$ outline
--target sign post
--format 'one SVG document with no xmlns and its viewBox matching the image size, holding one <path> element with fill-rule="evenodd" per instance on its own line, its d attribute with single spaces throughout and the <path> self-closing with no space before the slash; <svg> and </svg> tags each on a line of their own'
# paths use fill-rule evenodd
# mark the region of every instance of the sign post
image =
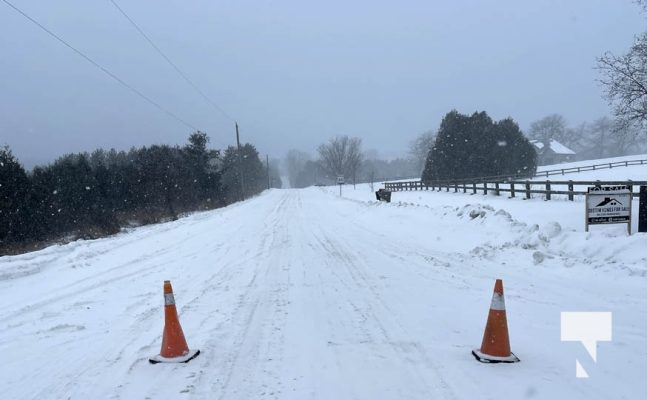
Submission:
<svg viewBox="0 0 647 400">
<path fill-rule="evenodd" d="M 638 232 L 647 232 L 647 186 L 640 186 L 639 209 L 639 225 Z"/>
<path fill-rule="evenodd" d="M 632 193 L 628 186 L 596 186 L 587 188 L 586 201 L 586 212 L 585 229 L 587 233 L 589 229 L 589 225 L 600 224 L 609 224 L 626 223 L 628 228 L 628 233 L 631 234 L 631 217 Z"/>
<path fill-rule="evenodd" d="M 338 175 L 337 178 L 337 182 L 339 186 L 340 192 L 340 198 L 342 195 L 342 186 L 344 183 L 344 176 L 342 175 Z"/>
</svg>

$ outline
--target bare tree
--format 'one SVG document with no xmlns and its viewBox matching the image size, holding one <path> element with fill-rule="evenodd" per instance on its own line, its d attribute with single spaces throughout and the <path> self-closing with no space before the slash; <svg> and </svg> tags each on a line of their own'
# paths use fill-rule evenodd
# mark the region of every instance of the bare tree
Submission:
<svg viewBox="0 0 647 400">
<path fill-rule="evenodd" d="M 307 162 L 311 160 L 311 156 L 307 153 L 294 149 L 290 149 L 287 154 L 284 161 L 284 166 L 287 173 L 288 179 L 291 187 L 299 187 L 297 182 L 299 176 L 304 169 Z"/>
<path fill-rule="evenodd" d="M 581 149 L 583 137 L 582 132 L 586 127 L 585 123 L 575 128 L 569 128 L 565 119 L 561 114 L 552 114 L 530 124 L 529 134 L 530 138 L 538 140 L 545 144 L 549 143 L 551 139 L 559 142 L 570 148 L 575 149 Z"/>
<path fill-rule="evenodd" d="M 631 154 L 637 154 L 643 150 L 645 140 L 640 137 L 639 132 L 635 126 L 627 126 L 623 124 L 619 124 L 608 117 L 601 117 L 593 122 L 590 126 L 589 136 L 592 140 L 592 145 L 597 151 L 597 156 L 601 158 L 606 157 L 612 157 Z"/>
<path fill-rule="evenodd" d="M 552 139 L 563 142 L 567 131 L 567 124 L 565 118 L 559 114 L 551 114 L 539 120 L 532 122 L 530 126 L 529 134 L 531 138 L 545 142 L 546 142 Z"/>
<path fill-rule="evenodd" d="M 594 158 L 601 158 L 620 155 L 627 151 L 624 147 L 626 132 L 618 134 L 613 121 L 607 117 L 601 117 L 593 122 L 589 128 L 586 136 L 590 148 L 592 152 L 591 156 Z"/>
<path fill-rule="evenodd" d="M 569 139 L 563 142 L 565 144 L 577 153 L 574 160 L 577 159 L 584 159 L 591 156 L 587 156 L 588 147 L 592 141 L 590 137 L 591 125 L 587 122 L 583 122 L 574 127 L 567 127 L 565 131 L 565 137 Z"/>
<path fill-rule="evenodd" d="M 612 108 L 618 124 L 627 127 L 632 125 L 639 128 L 647 127 L 647 33 L 644 33 L 636 38 L 633 45 L 625 55 L 618 56 L 608 52 L 598 59 L 598 68 L 604 76 L 600 79 L 605 91 L 605 96 Z M 644 6 L 647 2 L 640 2 Z"/>
<path fill-rule="evenodd" d="M 567 128 L 571 135 L 576 136 L 580 138 L 578 145 L 575 149 L 579 159 L 595 159 L 640 153 L 645 147 L 646 138 L 640 136 L 636 128 L 632 126 L 620 125 L 610 118 L 605 116 L 597 119 L 591 123 L 583 123 L 574 128 Z"/>
<path fill-rule="evenodd" d="M 318 147 L 318 151 L 320 158 L 320 162 L 324 170 L 332 177 L 339 175 L 347 177 L 353 177 L 353 181 L 355 182 L 358 169 L 362 161 L 361 142 L 361 138 L 350 138 L 345 135 L 331 138 L 328 143 L 322 144 Z"/>
<path fill-rule="evenodd" d="M 414 161 L 418 170 L 422 173 L 428 154 L 432 147 L 435 141 L 437 134 L 434 130 L 430 130 L 421 134 L 409 143 L 409 154 L 410 158 Z"/>
</svg>

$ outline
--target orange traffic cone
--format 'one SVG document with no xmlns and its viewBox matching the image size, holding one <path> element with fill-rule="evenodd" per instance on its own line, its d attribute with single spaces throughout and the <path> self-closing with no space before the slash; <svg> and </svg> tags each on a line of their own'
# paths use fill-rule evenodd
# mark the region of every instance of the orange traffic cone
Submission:
<svg viewBox="0 0 647 400">
<path fill-rule="evenodd" d="M 495 284 L 493 296 L 486 326 L 481 347 L 472 351 L 472 353 L 478 361 L 489 363 L 507 362 L 509 363 L 521 361 L 511 351 L 510 347 L 505 306 L 502 279 L 497 279 Z"/>
<path fill-rule="evenodd" d="M 162 344 L 160 354 L 149 359 L 149 362 L 153 364 L 165 362 L 166 363 L 185 363 L 200 355 L 200 350 L 189 350 L 181 327 L 179 321 L 172 289 L 170 281 L 166 280 L 164 284 L 165 314 L 165 321 Z"/>
</svg>

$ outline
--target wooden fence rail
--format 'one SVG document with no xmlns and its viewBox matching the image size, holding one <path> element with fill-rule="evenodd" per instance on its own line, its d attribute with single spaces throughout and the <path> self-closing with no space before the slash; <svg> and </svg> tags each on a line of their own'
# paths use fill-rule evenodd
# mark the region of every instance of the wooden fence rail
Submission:
<svg viewBox="0 0 647 400">
<path fill-rule="evenodd" d="M 564 175 L 568 173 L 576 173 L 588 171 L 592 171 L 617 167 L 627 167 L 633 165 L 647 165 L 647 160 L 641 160 L 632 160 L 598 164 L 586 166 L 557 169 L 543 171 L 539 171 L 535 174 L 537 177 L 544 176 L 546 177 L 554 175 Z"/>
<path fill-rule="evenodd" d="M 452 182 L 448 181 L 427 183 L 422 181 L 384 182 L 385 189 L 391 191 L 406 191 L 421 190 L 448 191 L 476 194 L 480 192 L 486 194 L 491 192 L 498 197 L 502 193 L 509 193 L 512 199 L 520 194 L 529 200 L 535 194 L 543 194 L 546 200 L 551 200 L 554 195 L 566 195 L 572 202 L 575 195 L 585 195 L 587 186 L 628 186 L 632 192 L 633 197 L 639 197 L 639 186 L 647 185 L 647 181 L 634 181 L 630 180 L 624 181 L 574 181 L 570 180 L 566 181 L 508 180 L 487 182 Z"/>
<path fill-rule="evenodd" d="M 533 178 L 554 176 L 555 175 L 565 175 L 571 173 L 576 173 L 590 171 L 594 171 L 604 169 L 608 169 L 616 167 L 626 167 L 636 165 L 647 165 L 647 160 L 640 159 L 636 160 L 631 160 L 582 166 L 541 171 L 537 171 Z M 507 181 L 516 181 L 529 179 L 528 175 L 519 175 L 515 176 L 505 175 L 498 175 L 494 176 L 488 176 L 484 177 L 460 179 L 456 180 L 456 183 L 466 183 L 470 184 L 473 183 L 494 182 L 506 180 Z"/>
</svg>

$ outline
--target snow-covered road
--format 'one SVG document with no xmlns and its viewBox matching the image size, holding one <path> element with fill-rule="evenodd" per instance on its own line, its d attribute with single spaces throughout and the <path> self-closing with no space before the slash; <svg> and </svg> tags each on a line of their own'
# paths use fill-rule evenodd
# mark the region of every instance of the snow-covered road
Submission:
<svg viewBox="0 0 647 400">
<path fill-rule="evenodd" d="M 647 367 L 647 285 L 645 255 L 636 253 L 647 241 L 644 233 L 628 237 L 619 234 L 574 232 L 549 222 L 538 227 L 486 204 L 456 205 L 449 202 L 437 206 L 375 202 L 367 190 L 366 199 L 339 198 L 332 189 L 312 188 L 301 190 L 270 190 L 257 197 L 220 210 L 197 214 L 170 223 L 139 228 L 107 239 L 71 243 L 20 256 L 0 258 L 0 340 L 2 397 L 8 399 L 347 399 L 634 399 L 644 397 L 640 382 Z M 523 361 L 516 364 L 485 365 L 477 362 L 469 352 L 480 345 L 495 278 L 504 279 L 512 349 Z M 148 364 L 148 358 L 159 352 L 163 322 L 162 281 L 172 280 L 180 318 L 189 346 L 202 350 L 199 357 L 187 364 Z M 599 342 L 597 364 L 592 361 L 580 343 L 560 341 L 560 311 L 613 311 L 613 342 Z M 595 249 L 605 239 L 616 241 L 616 247 L 633 255 L 614 265 L 609 255 L 599 259 Z M 575 358 L 579 359 L 591 378 L 575 379 Z"/>
</svg>

